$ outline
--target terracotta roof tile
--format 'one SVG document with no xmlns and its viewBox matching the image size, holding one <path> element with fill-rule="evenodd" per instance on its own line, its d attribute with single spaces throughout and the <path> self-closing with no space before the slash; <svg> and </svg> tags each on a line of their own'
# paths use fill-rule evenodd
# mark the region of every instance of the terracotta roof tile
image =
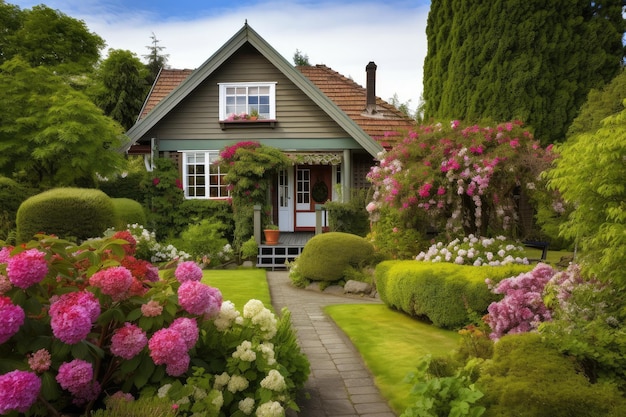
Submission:
<svg viewBox="0 0 626 417">
<path fill-rule="evenodd" d="M 163 68 L 159 73 L 155 82 L 148 96 L 140 115 L 140 119 L 144 117 L 163 99 L 172 91 L 182 83 L 193 71 L 189 69 L 167 69 Z"/>
</svg>

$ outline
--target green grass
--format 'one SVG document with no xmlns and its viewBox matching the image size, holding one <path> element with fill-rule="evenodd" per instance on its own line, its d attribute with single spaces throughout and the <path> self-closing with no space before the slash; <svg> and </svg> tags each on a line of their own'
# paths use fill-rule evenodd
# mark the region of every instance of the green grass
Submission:
<svg viewBox="0 0 626 417">
<path fill-rule="evenodd" d="M 214 270 L 204 270 L 202 282 L 206 284 L 219 289 L 222 293 L 224 300 L 229 300 L 233 302 L 238 310 L 242 311 L 244 305 L 251 299 L 257 299 L 263 302 L 266 307 L 273 311 L 269 289 L 266 277 L 266 272 L 262 269 L 250 269 L 222 270 L 216 269 Z"/>
<path fill-rule="evenodd" d="M 551 251 L 549 250 L 547 254 L 545 262 L 553 266 L 560 261 L 562 256 L 572 256 L 574 252 L 564 251 Z M 527 258 L 532 259 L 541 259 L 542 253 L 542 249 L 526 248 L 525 250 Z"/>
<path fill-rule="evenodd" d="M 360 353 L 375 378 L 375 382 L 390 405 L 398 415 L 408 407 L 411 385 L 403 381 L 406 375 L 414 369 L 419 359 L 426 354 L 445 355 L 457 349 L 460 337 L 456 332 L 443 330 L 411 318 L 403 313 L 391 309 L 384 305 L 358 304 L 352 305 L 335 305 L 326 307 L 325 311 L 349 337 Z"/>
</svg>

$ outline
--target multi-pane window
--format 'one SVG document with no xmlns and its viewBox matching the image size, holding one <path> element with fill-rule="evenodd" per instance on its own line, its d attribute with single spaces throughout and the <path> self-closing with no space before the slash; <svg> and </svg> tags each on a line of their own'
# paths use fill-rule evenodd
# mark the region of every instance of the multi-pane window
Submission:
<svg viewBox="0 0 626 417">
<path fill-rule="evenodd" d="M 185 196 L 189 198 L 225 198 L 229 196 L 227 186 L 224 181 L 225 172 L 215 163 L 219 156 L 219 151 L 190 151 L 183 153 L 184 163 L 183 172 Z"/>
<path fill-rule="evenodd" d="M 220 120 L 227 120 L 234 115 L 249 114 L 253 113 L 254 111 L 258 112 L 260 119 L 275 119 L 275 83 L 232 83 L 230 84 L 219 84 L 220 96 Z"/>
</svg>

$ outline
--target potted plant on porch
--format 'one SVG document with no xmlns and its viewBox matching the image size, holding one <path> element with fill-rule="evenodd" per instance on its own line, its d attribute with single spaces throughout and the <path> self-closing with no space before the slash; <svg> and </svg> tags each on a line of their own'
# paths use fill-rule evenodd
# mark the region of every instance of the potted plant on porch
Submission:
<svg viewBox="0 0 626 417">
<path fill-rule="evenodd" d="M 279 227 L 273 224 L 269 224 L 264 228 L 265 244 L 268 245 L 275 245 L 279 243 L 280 233 Z"/>
</svg>

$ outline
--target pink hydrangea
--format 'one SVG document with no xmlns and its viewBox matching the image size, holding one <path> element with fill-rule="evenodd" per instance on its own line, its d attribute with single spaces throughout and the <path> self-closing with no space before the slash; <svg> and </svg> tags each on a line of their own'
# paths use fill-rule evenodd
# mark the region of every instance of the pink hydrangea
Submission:
<svg viewBox="0 0 626 417">
<path fill-rule="evenodd" d="M 51 362 L 51 356 L 49 352 L 45 349 L 41 349 L 30 355 L 28 359 L 28 363 L 32 371 L 39 373 L 42 373 L 46 371 L 50 368 Z"/>
<path fill-rule="evenodd" d="M 10 256 L 10 253 L 12 249 L 11 247 L 5 246 L 0 249 L 0 263 L 6 263 L 8 260 Z"/>
<path fill-rule="evenodd" d="M 10 298 L 5 296 L 0 296 L 0 323 L 3 323 L 0 327 L 0 344 L 4 343 L 17 333 L 24 322 L 25 318 L 24 310 L 19 306 L 13 304 Z"/>
<path fill-rule="evenodd" d="M 123 266 L 117 266 L 99 271 L 92 275 L 89 281 L 90 285 L 100 288 L 103 293 L 110 296 L 115 300 L 121 300 L 127 297 L 128 292 L 133 282 L 132 272 Z"/>
<path fill-rule="evenodd" d="M 71 392 L 73 395 L 81 392 L 90 385 L 93 379 L 93 367 L 91 363 L 80 359 L 75 359 L 70 362 L 63 363 L 59 368 L 56 380 L 61 386 L 64 389 Z"/>
<path fill-rule="evenodd" d="M 167 373 L 173 376 L 179 376 L 187 370 L 187 367 L 181 371 L 183 366 L 189 357 L 186 344 L 178 331 L 170 328 L 165 328 L 159 330 L 153 334 L 148 343 L 151 359 L 158 365 L 165 364 Z"/>
<path fill-rule="evenodd" d="M 53 302 L 50 307 L 51 326 L 55 337 L 67 344 L 75 344 L 86 338 L 91 330 L 92 325 L 97 319 L 100 314 L 100 306 L 96 297 L 91 293 L 87 291 L 82 291 L 64 294 Z"/>
<path fill-rule="evenodd" d="M 110 349 L 112 354 L 128 360 L 137 355 L 146 345 L 148 340 L 146 334 L 142 329 L 135 325 L 130 323 L 125 323 L 124 326 L 115 331 L 111 339 L 111 347 Z"/>
<path fill-rule="evenodd" d="M 155 317 L 159 316 L 162 312 L 163 311 L 163 307 L 158 301 L 154 300 L 150 300 L 147 304 L 142 304 L 141 309 L 142 314 L 146 317 Z"/>
<path fill-rule="evenodd" d="M 7 259 L 7 276 L 12 284 L 20 288 L 25 289 L 42 281 L 48 272 L 48 266 L 45 257 L 46 254 L 36 249 L 29 249 Z"/>
<path fill-rule="evenodd" d="M 178 299 L 179 303 L 184 310 L 191 314 L 214 316 L 219 313 L 221 307 L 222 299 L 221 292 L 217 289 L 209 286 L 198 281 L 187 281 L 182 283 L 178 291 Z"/>
<path fill-rule="evenodd" d="M 196 320 L 184 317 L 180 317 L 173 321 L 169 328 L 178 331 L 185 342 L 186 346 L 188 350 L 193 348 L 198 340 L 199 334 L 198 324 L 197 326 Z"/>
<path fill-rule="evenodd" d="M 178 264 L 178 265 L 175 271 L 175 276 L 179 282 L 183 283 L 187 281 L 200 281 L 203 275 L 202 270 L 195 262 L 191 261 L 186 261 Z"/>
<path fill-rule="evenodd" d="M 11 411 L 17 411 L 24 414 L 36 401 L 41 389 L 41 381 L 35 373 L 19 370 L 15 370 L 0 376 L 0 414 L 4 415 Z"/>
</svg>

